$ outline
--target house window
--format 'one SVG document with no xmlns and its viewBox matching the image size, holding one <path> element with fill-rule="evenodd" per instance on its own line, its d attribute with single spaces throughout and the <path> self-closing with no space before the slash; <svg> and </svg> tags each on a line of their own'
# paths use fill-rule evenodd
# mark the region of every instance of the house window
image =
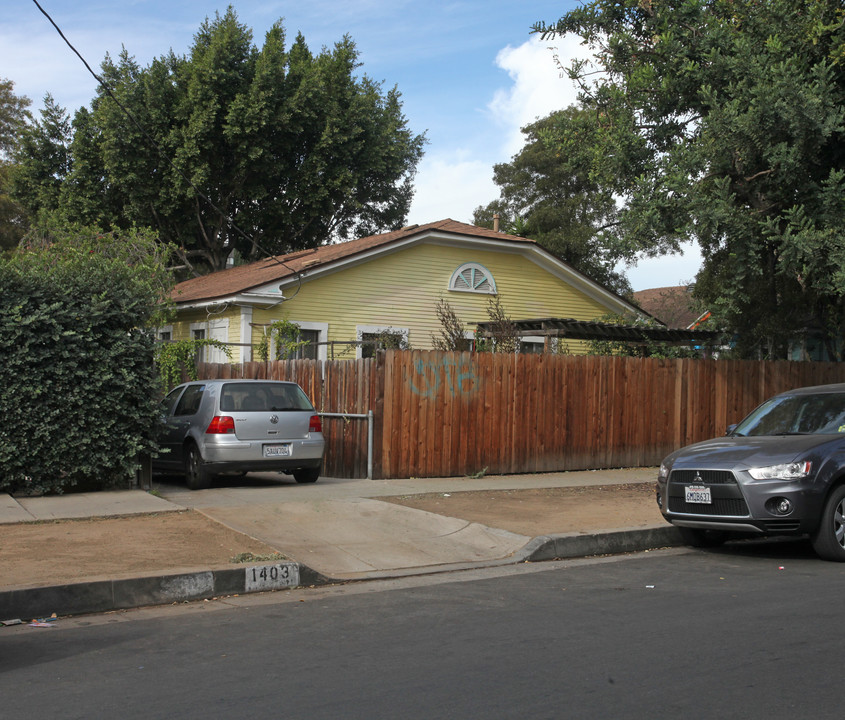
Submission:
<svg viewBox="0 0 845 720">
<path fill-rule="evenodd" d="M 465 263 L 458 268 L 453 274 L 450 280 L 449 289 L 454 291 L 480 293 L 485 294 L 497 294 L 496 286 L 492 275 L 488 270 L 478 263 Z"/>
<path fill-rule="evenodd" d="M 300 329 L 298 336 L 298 341 L 308 343 L 297 348 L 296 355 L 296 359 L 318 359 L 318 345 L 320 332 L 316 330 Z"/>
<path fill-rule="evenodd" d="M 219 319 L 215 320 L 209 320 L 203 323 L 192 323 L 190 329 L 192 338 L 196 340 L 209 339 L 216 340 L 222 343 L 228 343 L 228 319 Z M 226 354 L 222 349 L 215 347 L 205 347 L 201 349 L 199 360 L 201 362 L 216 363 L 224 363 L 228 362 L 228 358 Z"/>
<path fill-rule="evenodd" d="M 544 354 L 546 351 L 546 338 L 543 336 L 523 336 L 518 339 L 518 352 L 522 354 Z M 558 344 L 558 338 L 551 337 L 549 344 L 549 352 L 556 352 Z"/>
<path fill-rule="evenodd" d="M 357 334 L 360 343 L 357 356 L 361 358 L 374 358 L 378 349 L 408 349 L 408 328 L 381 327 L 377 326 L 359 326 Z"/>
<path fill-rule="evenodd" d="M 328 324 L 305 321 L 300 321 L 295 319 L 290 322 L 298 328 L 295 338 L 291 337 L 285 339 L 307 343 L 288 353 L 284 358 L 279 357 L 285 351 L 279 347 L 280 343 L 277 331 L 272 332 L 270 323 L 261 325 L 255 323 L 254 327 L 259 328 L 264 335 L 270 337 L 269 354 L 270 359 L 306 359 L 327 360 L 327 346 Z"/>
<path fill-rule="evenodd" d="M 545 343 L 543 342 L 521 340 L 519 346 L 519 352 L 522 354 L 543 354 L 545 351 Z"/>
</svg>

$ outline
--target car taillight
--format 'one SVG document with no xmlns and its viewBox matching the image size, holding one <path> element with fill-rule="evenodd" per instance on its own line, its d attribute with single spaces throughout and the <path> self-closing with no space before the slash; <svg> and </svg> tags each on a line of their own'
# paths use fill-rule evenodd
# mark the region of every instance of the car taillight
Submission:
<svg viewBox="0 0 845 720">
<path fill-rule="evenodd" d="M 321 419 L 318 415 L 313 415 L 310 419 L 309 428 L 309 432 L 322 432 L 322 428 Z"/>
<path fill-rule="evenodd" d="M 206 434 L 229 434 L 235 432 L 235 425 L 233 417 L 229 416 L 214 416 L 206 430 Z"/>
</svg>

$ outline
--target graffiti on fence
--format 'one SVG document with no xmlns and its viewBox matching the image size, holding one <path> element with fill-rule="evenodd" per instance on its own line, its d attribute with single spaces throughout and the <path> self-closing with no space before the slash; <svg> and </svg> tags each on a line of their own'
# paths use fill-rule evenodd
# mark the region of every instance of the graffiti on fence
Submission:
<svg viewBox="0 0 845 720">
<path fill-rule="evenodd" d="M 466 360 L 446 356 L 435 361 L 417 359 L 414 365 L 416 376 L 410 379 L 410 388 L 415 394 L 428 398 L 436 397 L 441 385 L 445 385 L 446 391 L 454 397 L 458 395 L 469 396 L 477 390 L 476 376 L 471 363 Z"/>
</svg>

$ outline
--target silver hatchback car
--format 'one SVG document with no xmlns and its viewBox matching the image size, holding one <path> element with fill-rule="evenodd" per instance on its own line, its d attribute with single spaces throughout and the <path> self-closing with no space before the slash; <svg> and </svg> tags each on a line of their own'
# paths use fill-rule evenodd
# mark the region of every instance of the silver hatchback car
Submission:
<svg viewBox="0 0 845 720">
<path fill-rule="evenodd" d="M 156 472 L 184 472 L 188 487 L 192 489 L 208 488 L 215 475 L 256 471 L 281 471 L 291 474 L 298 483 L 315 483 L 321 472 L 325 442 L 322 433 L 321 419 L 303 391 L 296 383 L 264 380 L 207 380 L 183 384 L 172 390 L 161 403 L 166 427 L 161 443 L 164 452 L 152 462 Z"/>
</svg>

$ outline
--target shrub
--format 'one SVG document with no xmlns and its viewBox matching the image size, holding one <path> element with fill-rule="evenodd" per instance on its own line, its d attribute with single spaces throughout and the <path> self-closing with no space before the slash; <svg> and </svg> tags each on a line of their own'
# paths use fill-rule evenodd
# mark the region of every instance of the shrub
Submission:
<svg viewBox="0 0 845 720">
<path fill-rule="evenodd" d="M 471 341 L 467 338 L 463 323 L 446 299 L 440 297 L 435 306 L 435 312 L 441 326 L 439 335 L 431 334 L 432 345 L 435 350 L 450 352 L 450 351 L 463 352 L 471 349 Z"/>
<path fill-rule="evenodd" d="M 126 483 L 136 470 L 139 454 L 157 451 L 159 380 L 153 363 L 154 339 L 153 326 L 161 321 L 164 297 L 169 287 L 169 273 L 164 269 L 167 251 L 150 236 L 137 231 L 118 236 L 86 230 L 46 233 L 0 263 L 0 335 L 3 339 L 4 380 L 0 387 L 0 491 L 56 492 L 81 482 L 96 488 Z"/>
<path fill-rule="evenodd" d="M 159 377 L 164 389 L 169 390 L 187 380 L 194 381 L 198 379 L 197 359 L 204 348 L 215 348 L 220 350 L 231 360 L 232 352 L 227 344 L 214 339 L 202 339 L 194 338 L 177 341 L 157 343 L 155 350 L 155 362 Z"/>
</svg>

